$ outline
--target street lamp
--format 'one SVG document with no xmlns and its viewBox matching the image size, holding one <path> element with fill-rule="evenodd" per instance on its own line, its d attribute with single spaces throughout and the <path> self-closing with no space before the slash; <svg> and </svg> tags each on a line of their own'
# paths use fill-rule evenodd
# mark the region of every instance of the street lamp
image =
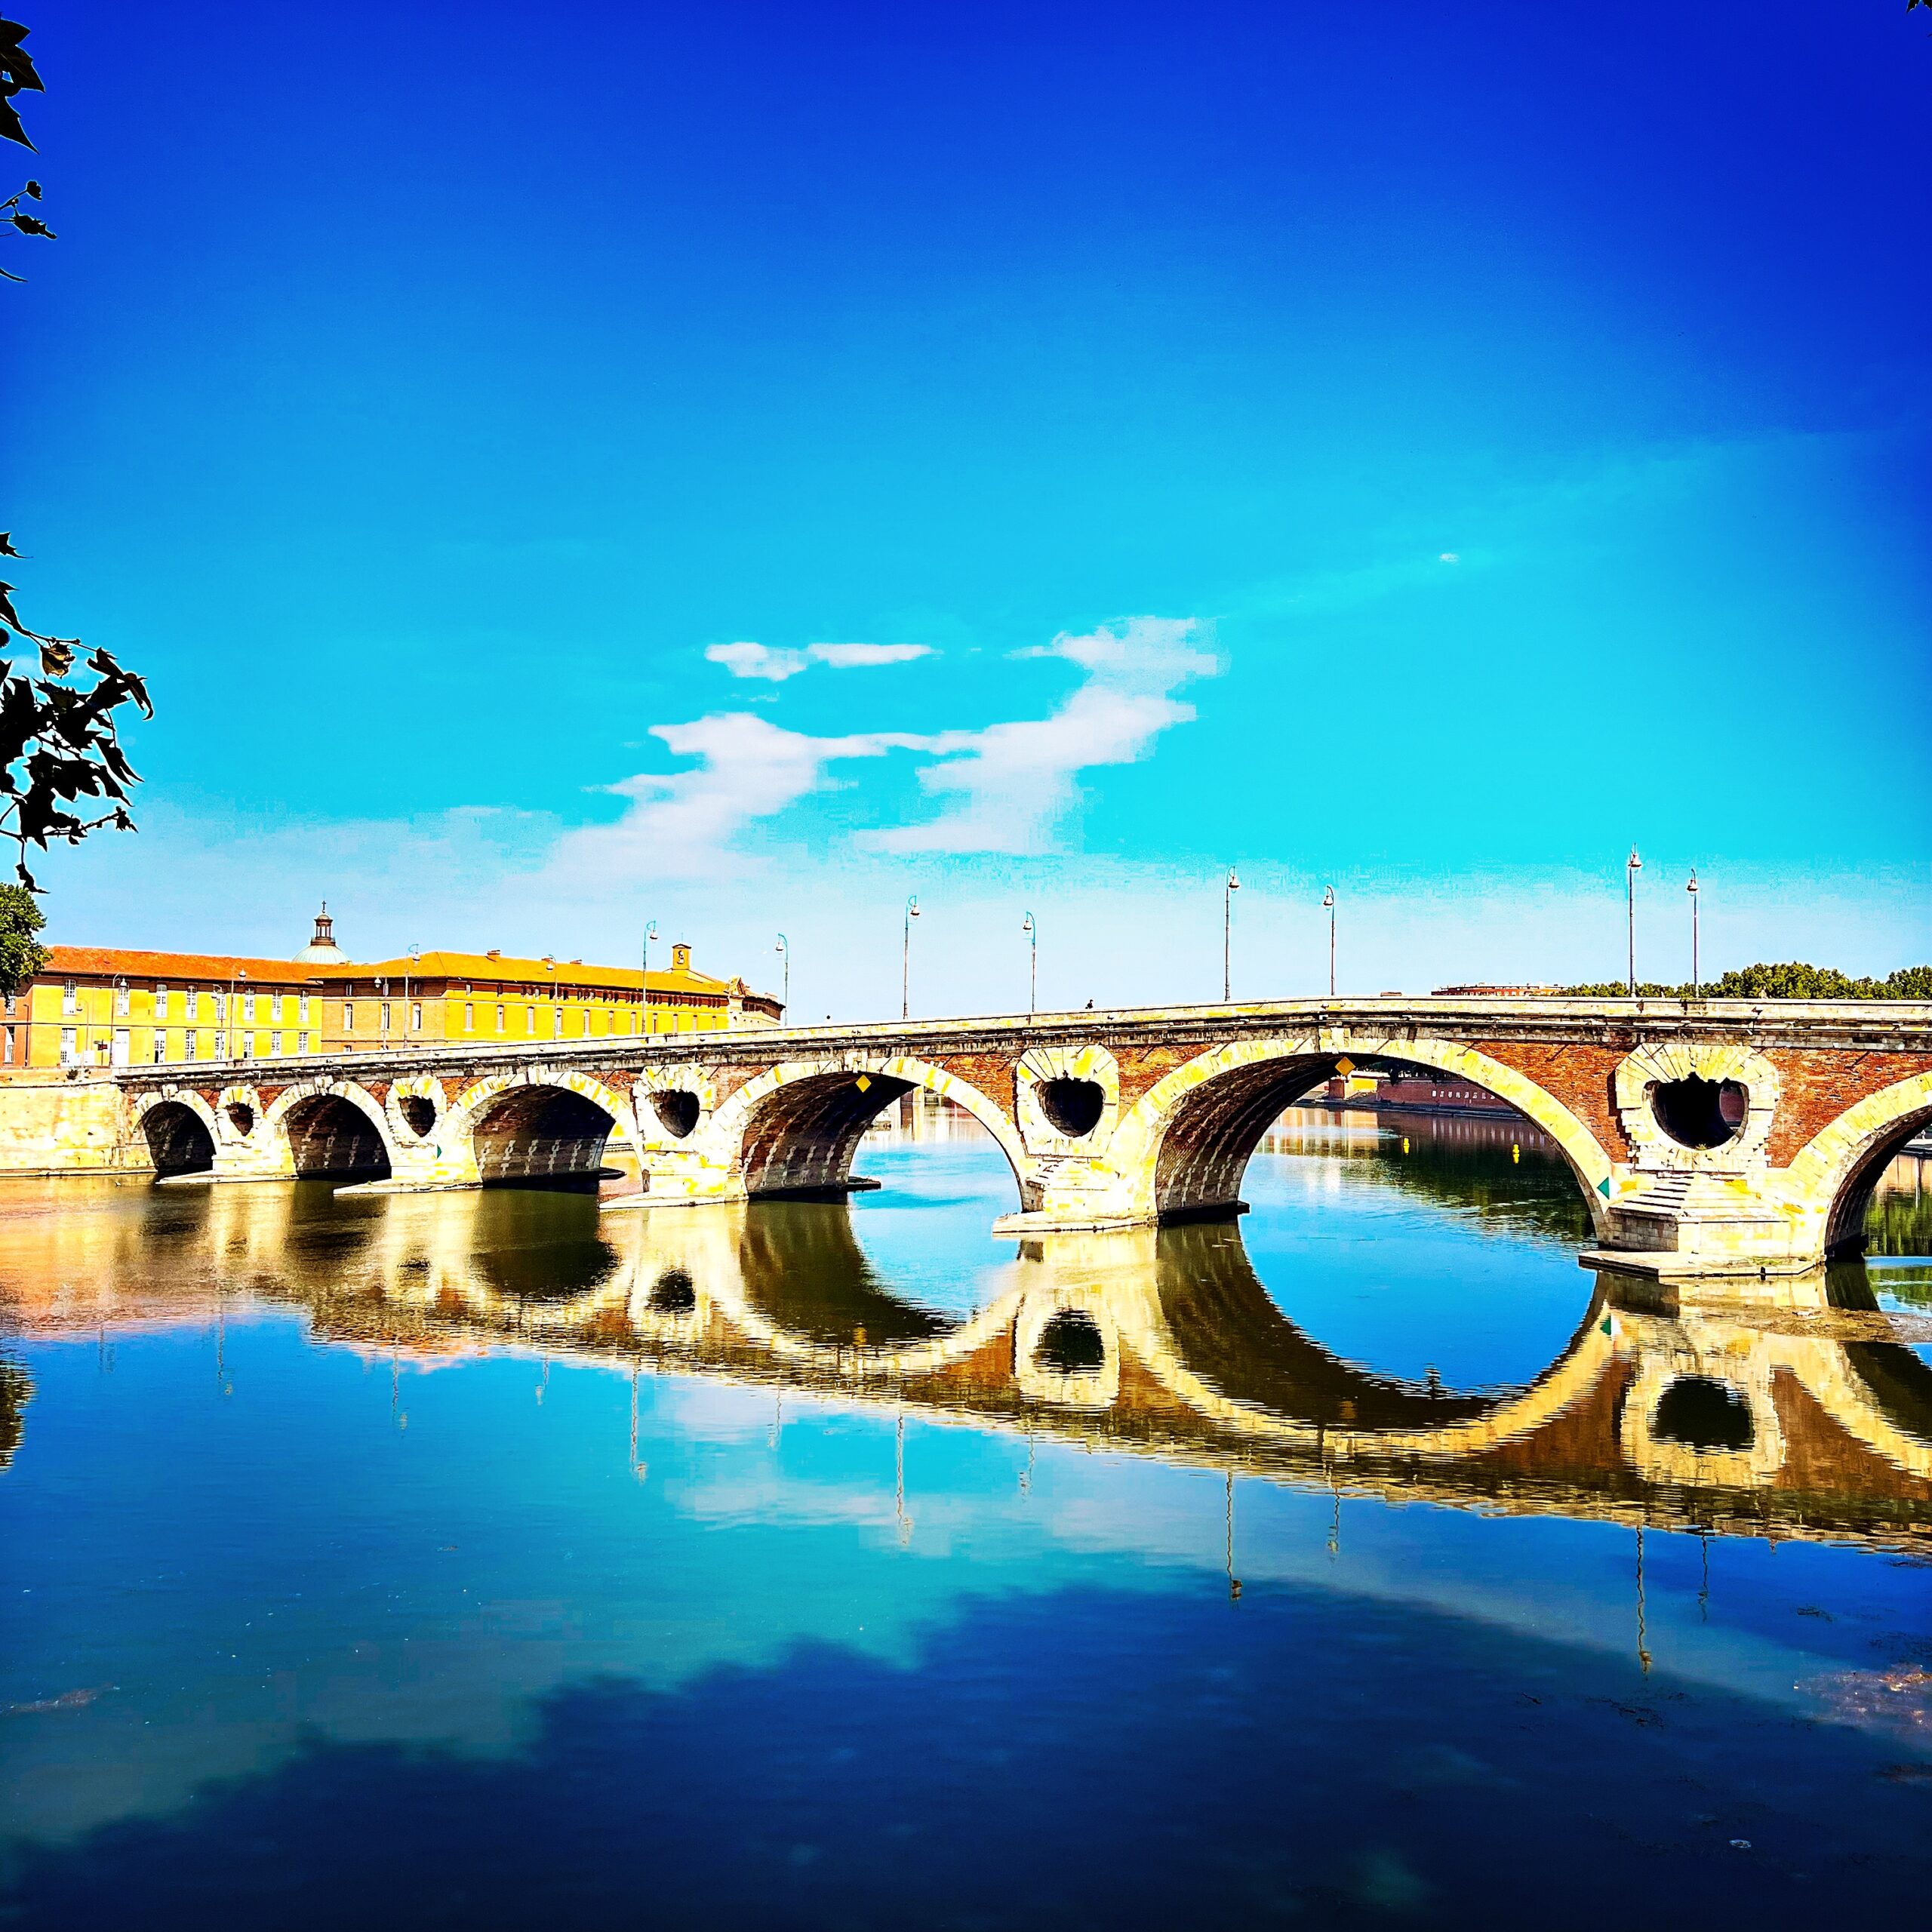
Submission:
<svg viewBox="0 0 1932 1932">
<path fill-rule="evenodd" d="M 1634 882 L 1636 872 L 1641 869 L 1641 860 L 1634 845 L 1626 863 L 1626 924 L 1628 947 L 1628 991 L 1629 997 L 1635 998 L 1638 992 L 1635 966 L 1634 915 Z"/>
<path fill-rule="evenodd" d="M 788 1013 L 789 1006 L 789 941 L 786 935 L 781 932 L 777 934 L 775 950 L 783 955 L 783 995 L 782 1004 Z"/>
<path fill-rule="evenodd" d="M 1325 889 L 1322 906 L 1331 915 L 1329 993 L 1332 998 L 1336 991 L 1336 894 L 1331 886 Z"/>
<path fill-rule="evenodd" d="M 1224 894 L 1223 1001 L 1231 999 L 1231 941 L 1232 894 L 1241 887 L 1235 868 L 1231 866 L 1227 875 Z"/>
<path fill-rule="evenodd" d="M 641 953 L 640 1032 L 649 1031 L 648 998 L 648 983 L 649 946 L 651 941 L 659 935 L 655 920 L 648 922 L 644 930 Z"/>
<path fill-rule="evenodd" d="M 238 1017 L 235 989 L 238 980 L 245 981 L 248 977 L 245 969 L 238 968 L 231 976 L 227 1013 L 229 1056 L 231 1060 L 242 1057 L 237 1049 L 235 1034 Z"/>
<path fill-rule="evenodd" d="M 902 1020 L 909 1018 L 909 931 L 912 920 L 920 915 L 916 894 L 909 896 L 905 911 L 902 946 Z"/>
<path fill-rule="evenodd" d="M 1032 1015 L 1037 1007 L 1037 922 L 1029 909 L 1023 918 L 1022 932 L 1029 937 L 1030 946 L 1029 1013 Z"/>
<path fill-rule="evenodd" d="M 1694 998 L 1700 998 L 1700 943 L 1699 923 L 1700 885 L 1694 866 L 1691 871 L 1686 889 L 1690 898 L 1692 912 L 1692 952 Z"/>
</svg>

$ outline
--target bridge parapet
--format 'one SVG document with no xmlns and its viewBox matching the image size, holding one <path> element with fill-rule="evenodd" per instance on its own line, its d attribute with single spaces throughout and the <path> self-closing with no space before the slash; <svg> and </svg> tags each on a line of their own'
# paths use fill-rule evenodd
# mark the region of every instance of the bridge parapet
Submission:
<svg viewBox="0 0 1932 1932">
<path fill-rule="evenodd" d="M 131 1141 L 168 1119 L 177 1147 L 206 1127 L 211 1177 L 232 1180 L 316 1172 L 394 1189 L 459 1187 L 503 1180 L 587 1179 L 618 1151 L 638 1169 L 634 1189 L 611 1203 L 661 1208 L 777 1194 L 841 1194 L 866 1127 L 888 1104 L 920 1088 L 973 1113 L 1003 1149 L 1014 1172 L 1018 1212 L 999 1225 L 1003 1233 L 1104 1229 L 1238 1211 L 1241 1173 L 1268 1125 L 1346 1060 L 1417 1064 L 1486 1088 L 1538 1125 L 1560 1150 L 1589 1203 L 1601 1252 L 1620 1265 L 1660 1273 L 1768 1273 L 1802 1268 L 1856 1244 L 1871 1183 L 1894 1150 L 1932 1118 L 1932 1004 L 1915 1002 L 1390 999 L 1279 1002 L 802 1028 L 522 1049 L 420 1045 L 290 1062 L 125 1071 Z"/>
</svg>

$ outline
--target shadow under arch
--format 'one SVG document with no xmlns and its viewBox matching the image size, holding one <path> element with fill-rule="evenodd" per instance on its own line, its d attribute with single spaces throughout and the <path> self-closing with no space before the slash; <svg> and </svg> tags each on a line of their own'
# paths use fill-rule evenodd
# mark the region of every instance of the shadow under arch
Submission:
<svg viewBox="0 0 1932 1932">
<path fill-rule="evenodd" d="M 906 1056 L 897 1056 L 880 1065 L 779 1066 L 734 1097 L 743 1111 L 736 1164 L 747 1197 L 838 1200 L 854 1190 L 851 1162 L 867 1129 L 890 1105 L 919 1087 L 931 1091 L 972 1114 L 1001 1149 L 1012 1173 L 1019 1206 L 1023 1210 L 1038 1206 L 1037 1195 L 1023 1178 L 1021 1153 L 1013 1127 L 976 1088 L 943 1069 Z"/>
<path fill-rule="evenodd" d="M 208 1125 L 195 1111 L 178 1100 L 165 1100 L 148 1108 L 140 1122 L 156 1175 L 163 1177 L 211 1170 L 214 1161 L 214 1139 Z"/>
<path fill-rule="evenodd" d="M 1447 1074 L 1492 1094 L 1552 1144 L 1577 1183 L 1599 1233 L 1611 1163 L 1589 1131 L 1561 1104 L 1521 1075 L 1464 1046 L 1422 1041 L 1365 1041 L 1311 1051 L 1304 1044 L 1272 1048 L 1264 1042 L 1216 1051 L 1175 1070 L 1135 1104 L 1128 1131 L 1153 1144 L 1150 1207 L 1162 1223 L 1221 1218 L 1244 1211 L 1239 1192 L 1242 1176 L 1265 1134 L 1283 1112 L 1337 1072 L 1340 1060 L 1367 1059 L 1438 1077 Z"/>
<path fill-rule="evenodd" d="M 1826 1218 L 1823 1252 L 1833 1260 L 1862 1255 L 1867 1244 L 1867 1220 L 1879 1183 L 1888 1167 L 1909 1143 L 1932 1123 L 1932 1102 L 1921 1110 L 1903 1115 L 1875 1137 L 1865 1149 L 1852 1160 L 1832 1199 Z"/>
<path fill-rule="evenodd" d="M 478 1177 L 485 1185 L 564 1188 L 581 1192 L 594 1191 L 604 1163 L 607 1143 L 619 1124 L 608 1109 L 571 1088 L 532 1082 L 509 1086 L 488 1100 L 471 1130 Z"/>
<path fill-rule="evenodd" d="M 298 1177 L 366 1180 L 387 1178 L 391 1171 L 388 1152 L 381 1129 L 363 1109 L 340 1094 L 323 1092 L 295 1099 L 279 1115 L 281 1128 L 287 1140 L 294 1174 Z"/>
</svg>

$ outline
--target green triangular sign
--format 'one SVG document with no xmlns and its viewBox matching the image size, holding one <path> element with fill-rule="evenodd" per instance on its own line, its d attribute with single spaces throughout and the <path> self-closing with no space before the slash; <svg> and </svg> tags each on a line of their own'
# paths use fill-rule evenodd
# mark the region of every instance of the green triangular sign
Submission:
<svg viewBox="0 0 1932 1932">
<path fill-rule="evenodd" d="M 1608 1177 L 1599 1180 L 1597 1190 L 1607 1200 L 1611 1194 L 1611 1188 Z"/>
</svg>

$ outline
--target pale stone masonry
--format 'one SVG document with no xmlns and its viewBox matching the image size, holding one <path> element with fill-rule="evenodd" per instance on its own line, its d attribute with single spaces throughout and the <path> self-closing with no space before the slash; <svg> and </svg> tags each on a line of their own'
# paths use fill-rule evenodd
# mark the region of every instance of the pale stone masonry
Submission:
<svg viewBox="0 0 1932 1932">
<path fill-rule="evenodd" d="M 852 1186 L 851 1158 L 872 1118 L 914 1088 L 938 1093 L 980 1120 L 1012 1165 L 1020 1211 L 999 1224 L 1005 1233 L 1109 1229 L 1238 1212 L 1239 1178 L 1260 1137 L 1286 1106 L 1351 1063 L 1383 1059 L 1432 1069 L 1491 1091 L 1537 1124 L 1563 1153 L 1589 1204 L 1600 1248 L 1623 1266 L 1661 1272 L 1764 1275 L 1801 1269 L 1857 1244 L 1871 1186 L 1887 1158 L 1932 1118 L 1932 1005 L 1922 1002 L 1749 1002 L 1389 997 L 817 1027 L 514 1048 L 433 1043 L 292 1065 L 118 1072 L 125 1163 L 223 1182 L 321 1174 L 386 1189 L 432 1189 L 595 1174 L 614 1160 L 629 1180 L 610 1204 L 655 1209 L 776 1195 L 836 1195 Z"/>
</svg>

